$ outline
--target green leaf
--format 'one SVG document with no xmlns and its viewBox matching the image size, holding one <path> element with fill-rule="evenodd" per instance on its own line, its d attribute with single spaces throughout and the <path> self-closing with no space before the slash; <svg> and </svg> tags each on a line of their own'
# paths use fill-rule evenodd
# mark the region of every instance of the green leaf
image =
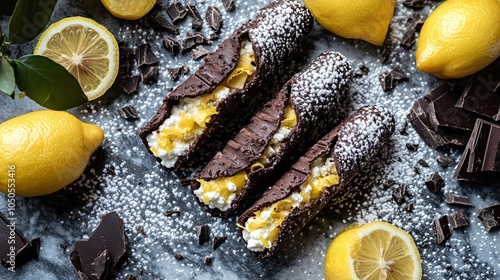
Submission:
<svg viewBox="0 0 500 280">
<path fill-rule="evenodd" d="M 51 16 L 57 1 L 58 0 L 18 0 L 17 4 L 15 8 L 9 23 L 9 38 L 11 43 L 16 43 L 16 44 L 28 42 L 34 39 L 44 28 L 47 24 Z"/>
<path fill-rule="evenodd" d="M 17 2 L 17 0 L 2 0 L 2 4 L 0 7 L 0 15 L 11 16 L 13 12 Z"/>
<path fill-rule="evenodd" d="M 43 56 L 33 55 L 26 55 L 15 61 L 16 78 L 17 84 L 20 90 L 24 91 L 26 95 L 42 106 L 50 109 L 63 110 L 78 106 L 88 101 L 88 99 L 81 88 L 77 80 L 62 66 L 48 58 Z"/>
<path fill-rule="evenodd" d="M 1 91 L 11 96 L 13 95 L 16 86 L 15 79 L 14 69 L 4 56 L 0 56 L 0 91 Z"/>
</svg>

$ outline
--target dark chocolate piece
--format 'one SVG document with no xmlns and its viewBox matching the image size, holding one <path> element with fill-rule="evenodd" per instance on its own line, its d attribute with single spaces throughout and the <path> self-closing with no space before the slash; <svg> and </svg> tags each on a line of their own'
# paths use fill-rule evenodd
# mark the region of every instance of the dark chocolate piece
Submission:
<svg viewBox="0 0 500 280">
<path fill-rule="evenodd" d="M 212 251 L 214 251 L 221 245 L 226 241 L 227 237 L 228 236 L 217 236 L 213 238 L 212 243 Z"/>
<path fill-rule="evenodd" d="M 10 271 L 15 272 L 16 269 L 32 259 L 38 259 L 40 243 L 40 239 L 36 238 L 30 241 L 24 237 L 24 236 L 16 227 L 16 222 L 12 223 L 0 212 L 0 263 Z"/>
<path fill-rule="evenodd" d="M 137 93 L 138 89 L 139 82 L 140 78 L 138 75 L 134 75 L 136 76 L 128 77 L 119 85 L 120 90 L 125 93 L 125 94 L 130 95 Z"/>
<path fill-rule="evenodd" d="M 444 188 L 445 183 L 443 179 L 438 172 L 439 171 L 436 171 L 430 175 L 425 182 L 425 184 L 429 190 L 430 191 L 435 194 L 440 192 L 442 188 L 443 186 Z"/>
<path fill-rule="evenodd" d="M 235 6 L 234 0 L 222 0 L 223 5 L 226 11 L 230 11 L 234 10 Z"/>
<path fill-rule="evenodd" d="M 180 42 L 168 36 L 165 36 L 163 40 L 163 45 L 172 55 L 176 55 L 178 52 L 180 48 Z"/>
<path fill-rule="evenodd" d="M 136 229 L 138 233 L 139 233 L 145 237 L 147 237 L 147 235 L 145 231 L 143 226 L 138 226 Z"/>
<path fill-rule="evenodd" d="M 418 150 L 418 146 L 420 145 L 416 144 L 412 144 L 408 143 L 407 142 L 406 147 L 408 150 L 408 151 L 412 152 L 416 152 Z"/>
<path fill-rule="evenodd" d="M 442 244 L 451 234 L 452 233 L 449 224 L 447 215 L 445 215 L 438 218 L 434 218 L 433 221 L 433 228 L 434 234 L 436 237 L 438 244 Z"/>
<path fill-rule="evenodd" d="M 403 3 L 404 5 L 409 7 L 412 8 L 422 8 L 426 6 L 430 2 L 427 0 L 405 0 Z"/>
<path fill-rule="evenodd" d="M 413 203 L 408 204 L 407 206 L 405 206 L 404 210 L 407 212 L 413 212 L 414 207 Z"/>
<path fill-rule="evenodd" d="M 197 234 L 198 238 L 198 244 L 201 245 L 202 245 L 210 240 L 210 230 L 207 224 L 204 225 L 200 225 L 196 227 Z"/>
<path fill-rule="evenodd" d="M 184 256 L 181 254 L 180 253 L 176 253 L 174 256 L 176 260 L 180 260 L 184 259 Z"/>
<path fill-rule="evenodd" d="M 500 121 L 500 70 L 500 58 L 490 64 L 489 66 L 473 75 L 469 80 L 467 86 L 457 102 L 456 106 L 481 115 L 496 121 Z"/>
<path fill-rule="evenodd" d="M 473 132 L 458 165 L 453 178 L 459 180 L 495 185 L 500 185 L 500 155 L 500 126 L 480 119 L 477 119 Z"/>
<path fill-rule="evenodd" d="M 99 226 L 97 227 L 88 240 L 81 240 L 74 243 L 72 251 L 70 255 L 70 260 L 81 279 L 106 279 L 111 271 L 126 259 L 127 245 L 123 221 L 115 212 L 111 212 L 103 217 Z"/>
<path fill-rule="evenodd" d="M 394 89 L 395 86 L 397 81 L 400 81 L 407 78 L 405 74 L 401 68 L 397 67 L 392 70 L 392 71 L 388 72 L 384 72 L 379 75 L 379 80 L 381 84 L 382 88 L 384 92 L 388 92 Z"/>
<path fill-rule="evenodd" d="M 480 220 L 486 230 L 489 231 L 493 228 L 496 227 L 500 226 L 500 204 L 499 204 L 488 207 L 479 210 L 477 214 L 478 219 Z"/>
<path fill-rule="evenodd" d="M 120 43 L 119 46 L 119 71 L 118 76 L 123 79 L 127 78 L 127 77 L 131 76 L 133 60 L 134 60 L 134 54 L 132 50 L 130 48 L 126 47 L 124 43 Z"/>
<path fill-rule="evenodd" d="M 454 229 L 467 226 L 471 223 L 470 222 L 468 216 L 463 210 L 459 210 L 454 212 L 449 216 L 449 222 L 451 227 Z"/>
<path fill-rule="evenodd" d="M 414 173 L 417 175 L 421 175 L 421 174 L 420 170 L 418 166 L 415 166 L 414 169 Z"/>
<path fill-rule="evenodd" d="M 217 33 L 212 32 L 211 34 L 210 32 L 210 37 L 209 35 L 210 40 L 215 40 L 220 38 L 220 35 Z"/>
<path fill-rule="evenodd" d="M 194 34 L 192 34 L 188 33 L 184 39 L 180 42 L 180 47 L 182 51 L 186 51 L 191 49 L 197 46 L 202 44 L 205 45 L 210 45 L 211 41 L 202 34 L 198 32 Z"/>
<path fill-rule="evenodd" d="M 128 274 L 124 279 L 125 280 L 140 280 L 140 279 L 132 275 Z"/>
<path fill-rule="evenodd" d="M 439 165 L 443 167 L 448 167 L 454 164 L 454 160 L 449 157 L 443 156 L 441 156 L 436 159 L 436 160 Z"/>
<path fill-rule="evenodd" d="M 141 67 L 145 65 L 153 65 L 158 63 L 158 60 L 152 51 L 150 45 L 146 43 L 147 44 L 142 44 L 137 48 L 136 53 L 136 62 L 138 67 Z"/>
<path fill-rule="evenodd" d="M 415 34 L 421 27 L 424 21 L 422 15 L 418 13 L 413 13 L 408 19 L 406 24 L 406 28 L 407 28 L 404 34 L 401 42 L 400 45 L 407 49 L 410 49 L 416 41 L 416 37 Z"/>
<path fill-rule="evenodd" d="M 159 11 L 155 13 L 151 13 L 147 14 L 145 18 L 146 22 L 151 28 L 165 30 L 175 35 L 179 35 L 179 29 L 161 14 L 161 11 Z"/>
<path fill-rule="evenodd" d="M 300 186 L 306 181 L 316 159 L 332 153 L 340 180 L 339 185 L 328 187 L 321 193 L 319 198 L 312 200 L 308 203 L 294 208 L 285 218 L 281 224 L 276 238 L 270 248 L 256 254 L 262 259 L 268 258 L 294 237 L 300 230 L 308 224 L 320 210 L 330 202 L 334 195 L 347 185 L 351 179 L 364 169 L 387 142 L 390 136 L 394 132 L 395 122 L 391 113 L 383 107 L 375 106 L 365 106 L 348 118 L 340 125 L 311 147 L 279 180 L 262 195 L 260 199 L 244 212 L 238 219 L 238 225 L 245 225 L 248 218 L 253 217 L 255 212 L 260 210 L 286 198 L 295 191 L 300 190 Z"/>
<path fill-rule="evenodd" d="M 402 205 L 405 200 L 404 196 L 405 197 L 407 189 L 407 185 L 403 184 L 402 184 L 393 191 L 392 196 L 395 201 L 399 206 Z"/>
<path fill-rule="evenodd" d="M 210 266 L 214 265 L 213 264 L 214 258 L 212 257 L 205 257 L 204 260 L 204 264 Z"/>
<path fill-rule="evenodd" d="M 370 70 L 367 66 L 363 65 L 361 65 L 360 64 L 359 69 L 364 76 L 365 74 L 365 76 L 369 74 Z"/>
<path fill-rule="evenodd" d="M 446 193 L 444 194 L 445 198 L 445 202 L 449 204 L 454 204 L 468 206 L 473 206 L 473 205 L 469 198 L 465 196 L 458 195 L 450 193 Z"/>
<path fill-rule="evenodd" d="M 222 16 L 220 12 L 217 8 L 213 6 L 209 6 L 206 13 L 206 17 L 207 23 L 212 30 L 217 33 L 219 32 L 222 24 Z"/>
<path fill-rule="evenodd" d="M 116 175 L 115 168 L 112 164 L 111 166 L 110 166 L 106 169 L 106 173 L 110 175 L 114 176 Z"/>
<path fill-rule="evenodd" d="M 405 121 L 402 126 L 400 130 L 400 135 L 408 136 L 409 135 L 407 131 L 408 123 L 408 121 Z"/>
<path fill-rule="evenodd" d="M 119 113 L 121 117 L 127 120 L 135 120 L 139 118 L 134 106 L 128 105 L 119 109 L 118 108 L 118 113 Z"/>
<path fill-rule="evenodd" d="M 421 166 L 425 167 L 429 167 L 428 163 L 423 159 L 420 159 L 418 162 Z"/>
<path fill-rule="evenodd" d="M 193 18 L 191 26 L 193 30 L 200 30 L 202 27 L 203 22 L 200 14 L 195 5 L 191 3 L 187 4 L 187 9 L 190 16 L 193 17 Z"/>
<path fill-rule="evenodd" d="M 166 11 L 168 15 L 174 24 L 175 23 L 182 19 L 187 15 L 188 11 L 182 4 L 181 2 L 176 2 L 171 4 L 167 7 Z"/>
<path fill-rule="evenodd" d="M 164 216 L 168 217 L 174 215 L 174 214 L 179 215 L 182 213 L 180 211 L 172 210 L 168 210 L 164 212 Z"/>
<path fill-rule="evenodd" d="M 157 65 L 145 65 L 139 68 L 139 69 L 142 82 L 147 85 L 155 83 L 158 81 L 159 71 L 159 69 Z"/>
<path fill-rule="evenodd" d="M 167 71 L 172 81 L 177 81 L 180 76 L 182 71 L 182 67 L 174 67 L 170 68 L 167 68 Z"/>
<path fill-rule="evenodd" d="M 385 183 L 383 185 L 384 189 L 387 189 L 394 185 L 396 183 L 395 180 L 391 179 L 389 180 Z"/>
<path fill-rule="evenodd" d="M 202 46 L 198 46 L 192 50 L 190 54 L 191 56 L 194 60 L 198 60 L 203 57 L 209 54 L 209 51 L 203 47 Z"/>
</svg>

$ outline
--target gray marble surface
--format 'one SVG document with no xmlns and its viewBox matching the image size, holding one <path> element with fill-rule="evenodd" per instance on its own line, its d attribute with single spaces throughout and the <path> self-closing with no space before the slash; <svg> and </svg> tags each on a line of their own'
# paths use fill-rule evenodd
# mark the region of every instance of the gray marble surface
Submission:
<svg viewBox="0 0 500 280">
<path fill-rule="evenodd" d="M 348 40 L 337 37 L 316 25 L 305 43 L 305 62 L 310 62 L 321 52 L 327 50 L 341 52 L 347 56 L 356 70 L 362 64 L 370 68 L 369 74 L 355 79 L 351 87 L 352 110 L 367 104 L 378 104 L 390 108 L 397 120 L 397 130 L 384 153 L 360 175 L 290 243 L 286 249 L 268 262 L 259 262 L 240 240 L 234 218 L 220 219 L 211 217 L 200 209 L 186 187 L 181 185 L 179 180 L 192 175 L 190 170 L 180 174 L 164 171 L 145 149 L 137 135 L 139 128 L 151 117 L 170 87 L 174 87 L 182 81 L 171 82 L 165 68 L 187 64 L 193 72 L 201 63 L 192 60 L 188 54 L 172 57 L 160 44 L 165 33 L 147 29 L 139 22 L 129 22 L 113 18 L 97 0 L 68 1 L 60 0 L 50 22 L 69 16 L 79 15 L 90 17 L 107 26 L 117 38 L 133 49 L 140 43 L 149 42 L 160 61 L 160 82 L 149 86 L 141 84 L 137 95 L 129 96 L 121 95 L 113 90 L 98 100 L 69 111 L 84 121 L 101 125 L 107 137 L 94 155 L 81 178 L 66 188 L 52 195 L 36 198 L 17 198 L 16 210 L 17 226 L 28 238 L 41 237 L 40 258 L 17 269 L 15 273 L 0 268 L 0 279 L 78 279 L 68 258 L 71 247 L 76 240 L 87 238 L 98 224 L 101 216 L 114 210 L 124 219 L 129 246 L 129 258 L 112 278 L 121 279 L 130 274 L 146 279 L 323 279 L 323 257 L 331 240 L 348 225 L 376 220 L 388 221 L 406 230 L 413 236 L 421 254 L 424 279 L 500 279 L 500 234 L 498 229 L 487 233 L 476 217 L 478 209 L 500 203 L 500 193 L 498 188 L 480 185 L 460 184 L 451 179 L 455 166 L 444 168 L 435 163 L 438 156 L 448 155 L 458 162 L 461 151 L 453 150 L 436 152 L 425 146 L 410 125 L 407 137 L 398 133 L 414 100 L 425 93 L 440 81 L 415 69 L 414 50 L 408 51 L 398 47 L 403 33 L 405 20 L 413 11 L 398 1 L 389 36 L 394 48 L 388 64 L 381 64 L 381 49 L 357 40 Z M 226 38 L 239 25 L 256 14 L 268 1 L 236 1 L 236 11 L 225 13 L 220 0 L 194 1 L 203 15 L 209 5 L 215 5 L 222 11 L 224 18 L 222 38 Z M 444 245 L 437 245 L 431 229 L 432 218 L 463 208 L 471 219 L 471 226 L 456 230 Z M 424 179 L 436 169 L 447 181 L 443 191 L 466 195 L 473 201 L 475 207 L 465 208 L 446 205 L 442 194 L 432 194 L 425 188 Z M 43 109 L 27 98 L 13 100 L 0 94 L 0 122 L 30 111 Z M 407 202 L 415 205 L 413 214 L 406 212 L 391 199 L 392 188 L 384 189 L 382 185 L 390 179 L 408 186 L 413 198 Z M 397 66 L 402 67 L 410 78 L 397 85 L 393 93 L 383 93 L 378 80 L 378 75 Z M 218 250 L 212 251 L 209 245 L 197 246 L 195 226 L 205 223 L 210 226 L 212 236 L 228 235 L 228 239 Z M 119 117 L 117 109 L 130 104 L 137 108 L 140 119 L 136 121 L 127 121 Z M 34 42 L 10 47 L 13 57 L 31 53 L 34 47 Z M 190 18 L 180 22 L 182 38 L 190 28 Z M 421 175 L 415 174 L 418 159 L 425 159 L 431 167 L 420 167 Z M 420 144 L 417 152 L 409 152 L 404 146 L 408 143 Z M 168 210 L 180 210 L 182 215 L 167 217 L 162 214 Z M 0 212 L 6 212 L 6 197 L 0 194 Z M 205 256 L 214 256 L 214 266 L 203 265 Z M 6 30 L 8 18 L 2 17 L 0 21 L 2 30 Z M 183 253 L 184 259 L 179 261 L 174 258 L 175 253 Z M 110 175 L 106 171 L 112 165 L 117 175 Z M 222 39 L 214 41 L 208 49 L 213 50 Z M 146 234 L 142 235 L 136 230 L 141 225 Z M 208 35 L 206 23 L 203 30 Z"/>
</svg>

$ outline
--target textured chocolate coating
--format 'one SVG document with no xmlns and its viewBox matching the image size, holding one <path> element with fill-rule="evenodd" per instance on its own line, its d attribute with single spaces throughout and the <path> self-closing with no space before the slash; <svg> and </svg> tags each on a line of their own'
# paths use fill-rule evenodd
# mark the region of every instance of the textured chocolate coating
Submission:
<svg viewBox="0 0 500 280">
<path fill-rule="evenodd" d="M 270 249 L 256 253 L 260 259 L 267 259 L 297 234 L 332 198 L 340 189 L 345 187 L 353 177 L 363 169 L 386 142 L 394 130 L 395 126 L 394 118 L 390 112 L 383 107 L 375 106 L 365 106 L 320 140 L 293 165 L 290 171 L 284 175 L 269 189 L 262 195 L 260 199 L 256 202 L 238 218 L 238 223 L 244 225 L 247 219 L 253 216 L 255 212 L 287 197 L 294 192 L 299 190 L 301 185 L 306 181 L 316 159 L 332 152 L 340 179 L 339 185 L 329 187 L 316 199 L 307 204 L 296 207 L 287 215 L 275 240 Z"/>
<path fill-rule="evenodd" d="M 240 43 L 247 38 L 252 42 L 256 60 L 256 70 L 252 79 L 247 82 L 242 90 L 233 90 L 229 96 L 220 101 L 216 109 L 218 114 L 212 116 L 204 132 L 196 138 L 189 151 L 184 155 L 179 157 L 173 168 L 177 169 L 203 148 L 221 128 L 231 120 L 238 111 L 234 108 L 244 108 L 252 98 L 258 98 L 266 92 L 265 86 L 274 76 L 277 70 L 286 63 L 286 58 L 294 51 L 298 49 L 300 43 L 310 31 L 313 23 L 312 16 L 302 3 L 295 1 L 280 1 L 274 2 L 263 8 L 255 20 L 250 20 L 238 29 L 227 39 L 221 43 L 216 51 L 206 56 L 204 64 L 184 82 L 164 98 L 162 105 L 155 115 L 141 130 L 139 134 L 148 150 L 149 146 L 146 139 L 148 135 L 157 130 L 162 123 L 169 117 L 172 107 L 182 99 L 187 97 L 191 98 L 212 92 L 236 67 L 239 59 Z"/>
<path fill-rule="evenodd" d="M 201 186 L 196 180 L 201 179 L 208 181 L 223 177 L 230 177 L 251 166 L 265 151 L 274 134 L 279 130 L 280 123 L 284 115 L 285 108 L 290 101 L 297 117 L 297 124 L 283 141 L 277 154 L 272 157 L 270 162 L 266 167 L 248 173 L 248 179 L 240 194 L 233 201 L 230 209 L 223 212 L 218 209 L 206 208 L 209 213 L 216 216 L 227 216 L 255 201 L 263 192 L 267 186 L 266 182 L 269 178 L 289 156 L 316 128 L 323 126 L 323 122 L 331 122 L 332 115 L 344 99 L 352 79 L 352 70 L 347 60 L 343 55 L 333 52 L 326 52 L 321 54 L 306 68 L 289 80 L 275 98 L 268 102 L 261 111 L 256 114 L 248 125 L 241 130 L 207 165 L 192 181 L 192 192 Z"/>
</svg>

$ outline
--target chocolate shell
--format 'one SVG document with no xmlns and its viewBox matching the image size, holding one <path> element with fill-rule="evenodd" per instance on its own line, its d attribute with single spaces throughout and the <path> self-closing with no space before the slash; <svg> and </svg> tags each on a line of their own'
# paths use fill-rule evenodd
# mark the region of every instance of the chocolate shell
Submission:
<svg viewBox="0 0 500 280">
<path fill-rule="evenodd" d="M 239 59 L 240 45 L 245 39 L 249 39 L 253 46 L 256 59 L 256 70 L 252 79 L 248 81 L 242 90 L 233 90 L 229 96 L 220 101 L 216 109 L 218 114 L 212 116 L 204 132 L 197 137 L 187 153 L 177 159 L 174 169 L 178 169 L 205 146 L 237 113 L 239 108 L 245 108 L 252 99 L 262 97 L 264 93 L 268 92 L 266 85 L 270 83 L 278 69 L 284 66 L 290 54 L 297 50 L 301 42 L 312 29 L 313 21 L 312 16 L 304 5 L 297 1 L 286 1 L 274 2 L 263 8 L 254 20 L 249 21 L 239 28 L 227 39 L 220 44 L 216 51 L 206 56 L 204 64 L 184 82 L 164 98 L 162 105 L 155 115 L 141 130 L 139 134 L 145 146 L 149 151 L 149 146 L 146 139 L 148 135 L 157 130 L 164 121 L 169 117 L 172 107 L 182 99 L 187 97 L 191 98 L 212 92 L 236 67 Z"/>
<path fill-rule="evenodd" d="M 289 171 L 284 175 L 270 188 L 262 195 L 260 199 L 256 202 L 238 218 L 238 224 L 244 225 L 247 219 L 253 216 L 255 212 L 287 197 L 295 191 L 299 190 L 301 185 L 306 181 L 316 159 L 332 152 L 340 179 L 339 185 L 330 187 L 323 191 L 319 198 L 314 200 L 307 204 L 296 207 L 286 217 L 281 225 L 278 235 L 270 248 L 262 252 L 256 252 L 259 259 L 267 259 L 287 243 L 325 206 L 340 189 L 344 188 L 355 175 L 361 172 L 364 168 L 386 143 L 395 128 L 394 118 L 390 112 L 382 107 L 370 105 L 362 108 L 319 141 L 296 162 Z"/>
<path fill-rule="evenodd" d="M 289 157 L 292 152 L 316 130 L 322 127 L 331 126 L 333 115 L 346 97 L 347 90 L 352 80 L 352 70 L 346 58 L 341 54 L 334 52 L 326 52 L 321 54 L 305 69 L 297 74 L 284 85 L 283 89 L 256 114 L 248 125 L 241 130 L 226 146 L 222 151 L 218 152 L 202 171 L 196 175 L 191 184 L 191 188 L 193 192 L 201 186 L 197 179 L 209 181 L 222 177 L 230 177 L 250 167 L 265 151 L 274 134 L 278 131 L 286 106 L 290 102 L 297 117 L 297 124 L 283 141 L 277 154 L 272 157 L 270 163 L 265 167 L 249 173 L 246 183 L 241 192 L 233 201 L 230 209 L 223 211 L 206 207 L 205 203 L 199 202 L 211 215 L 218 216 L 228 216 L 253 203 L 265 190 L 269 179 Z"/>
</svg>

